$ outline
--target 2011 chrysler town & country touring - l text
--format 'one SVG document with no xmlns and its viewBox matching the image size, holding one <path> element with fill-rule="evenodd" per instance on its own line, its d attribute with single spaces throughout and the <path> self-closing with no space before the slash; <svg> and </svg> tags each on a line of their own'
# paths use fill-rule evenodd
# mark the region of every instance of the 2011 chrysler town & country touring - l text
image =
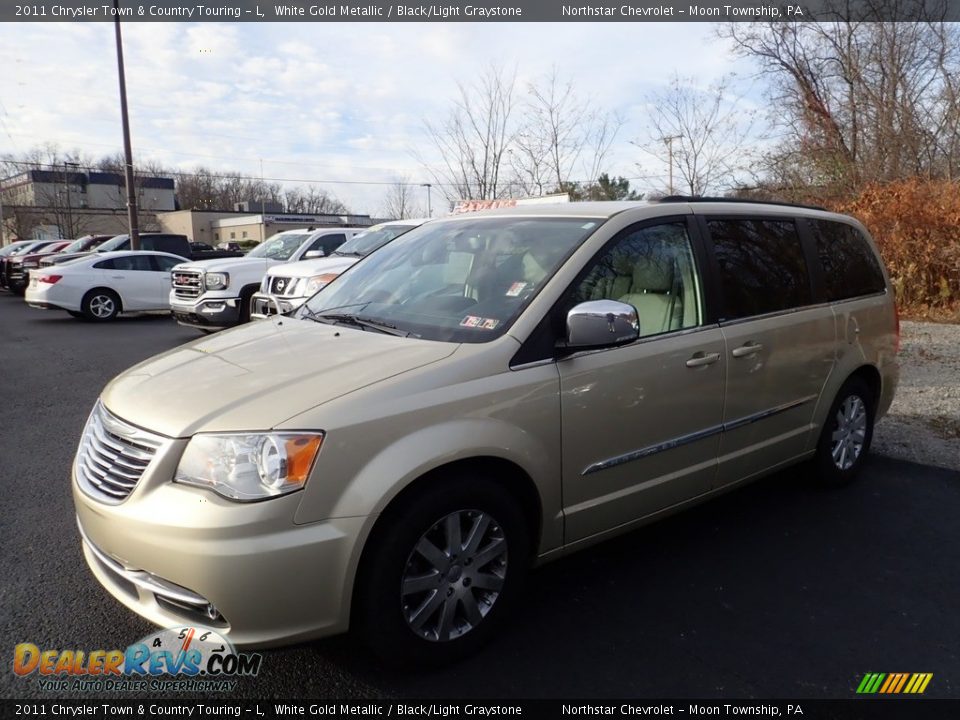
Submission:
<svg viewBox="0 0 960 720">
<path fill-rule="evenodd" d="M 866 229 L 849 217 L 793 205 L 668 199 L 659 202 L 535 205 L 436 220 L 407 233 L 354 265 L 295 312 L 187 344 L 129 369 L 106 386 L 87 423 L 74 463 L 74 496 L 86 559 L 99 581 L 123 604 L 158 624 L 202 623 L 242 646 L 264 646 L 354 630 L 383 655 L 426 661 L 451 659 L 473 650 L 496 629 L 516 601 L 528 568 L 802 460 L 825 482 L 846 482 L 862 467 L 876 420 L 888 410 L 897 384 L 898 323 L 891 286 Z"/>
</svg>

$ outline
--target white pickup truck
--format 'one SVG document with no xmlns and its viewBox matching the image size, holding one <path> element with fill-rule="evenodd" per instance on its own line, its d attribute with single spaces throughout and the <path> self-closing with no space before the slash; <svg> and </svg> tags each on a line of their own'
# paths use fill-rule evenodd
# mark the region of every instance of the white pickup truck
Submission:
<svg viewBox="0 0 960 720">
<path fill-rule="evenodd" d="M 251 318 L 262 319 L 279 312 L 286 314 L 298 308 L 310 297 L 359 260 L 402 234 L 424 223 L 428 219 L 407 219 L 382 223 L 366 229 L 355 236 L 326 257 L 281 265 L 269 269 L 263 279 L 260 291 L 254 294 L 251 304 Z"/>
<path fill-rule="evenodd" d="M 278 264 L 328 256 L 346 241 L 365 228 L 334 227 L 315 230 L 302 229 L 280 232 L 263 241 L 243 257 L 182 263 L 171 270 L 172 285 L 169 300 L 172 313 L 179 324 L 208 331 L 217 330 L 248 321 L 250 317 L 250 301 L 268 269 Z"/>
</svg>

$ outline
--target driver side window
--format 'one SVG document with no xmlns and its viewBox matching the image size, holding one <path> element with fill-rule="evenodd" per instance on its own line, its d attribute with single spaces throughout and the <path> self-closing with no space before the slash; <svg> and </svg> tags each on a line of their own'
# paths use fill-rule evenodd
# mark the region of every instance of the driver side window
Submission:
<svg viewBox="0 0 960 720">
<path fill-rule="evenodd" d="M 605 299 L 618 301 L 634 306 L 638 314 L 641 337 L 666 333 L 699 325 L 702 317 L 700 288 L 690 241 L 684 222 L 675 222 L 629 230 L 597 256 L 591 269 L 573 290 L 571 306 L 581 302 Z"/>
</svg>

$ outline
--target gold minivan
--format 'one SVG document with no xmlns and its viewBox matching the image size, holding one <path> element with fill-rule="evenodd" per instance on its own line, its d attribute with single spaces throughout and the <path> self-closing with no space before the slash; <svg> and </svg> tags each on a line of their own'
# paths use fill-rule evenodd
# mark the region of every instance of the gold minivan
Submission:
<svg viewBox="0 0 960 720">
<path fill-rule="evenodd" d="M 793 205 L 668 198 L 659 202 L 535 205 L 436 220 L 411 231 L 356 264 L 294 312 L 187 344 L 131 368 L 109 383 L 90 415 L 74 462 L 73 489 L 85 556 L 96 577 L 122 603 L 160 626 L 201 623 L 242 646 L 281 644 L 354 629 L 382 655 L 442 662 L 471 651 L 491 635 L 516 601 L 528 568 L 630 529 L 802 460 L 824 482 L 843 483 L 857 474 L 869 449 L 874 422 L 888 410 L 897 384 L 898 322 L 890 282 L 866 229 L 850 217 Z"/>
</svg>

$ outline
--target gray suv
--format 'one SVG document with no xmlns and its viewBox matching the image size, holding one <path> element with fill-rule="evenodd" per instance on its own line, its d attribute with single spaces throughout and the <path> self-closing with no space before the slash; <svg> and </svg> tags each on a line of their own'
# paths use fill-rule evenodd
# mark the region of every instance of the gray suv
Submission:
<svg viewBox="0 0 960 720">
<path fill-rule="evenodd" d="M 356 263 L 294 312 L 191 343 L 138 365 L 110 382 L 90 415 L 73 467 L 73 490 L 86 558 L 96 577 L 120 602 L 161 626 L 200 623 L 245 646 L 287 643 L 353 629 L 383 655 L 441 662 L 469 653 L 490 636 L 516 602 L 527 568 L 624 532 L 802 460 L 826 483 L 845 483 L 861 470 L 876 420 L 888 410 L 897 384 L 898 322 L 890 283 L 866 229 L 849 217 L 805 207 L 760 203 L 674 200 L 648 203 L 579 203 L 518 207 L 437 220 L 416 228 Z"/>
</svg>

